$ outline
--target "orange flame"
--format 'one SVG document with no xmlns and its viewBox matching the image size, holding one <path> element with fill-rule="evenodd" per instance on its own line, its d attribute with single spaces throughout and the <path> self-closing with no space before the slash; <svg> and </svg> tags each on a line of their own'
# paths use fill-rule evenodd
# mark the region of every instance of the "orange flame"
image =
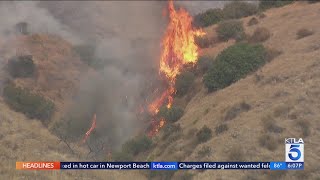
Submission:
<svg viewBox="0 0 320 180">
<path fill-rule="evenodd" d="M 173 101 L 173 96 L 176 92 L 175 85 L 176 78 L 181 72 L 185 64 L 194 64 L 198 61 L 199 49 L 195 42 L 195 36 L 202 36 L 206 33 L 200 29 L 197 30 L 192 27 L 192 18 L 187 11 L 181 8 L 179 10 L 175 10 L 173 3 L 174 2 L 170 0 L 168 5 L 169 23 L 168 25 L 162 41 L 162 50 L 160 59 L 160 63 L 159 74 L 165 77 L 169 85 L 167 89 L 163 92 L 161 96 L 155 99 L 149 106 L 149 112 L 154 115 L 155 115 L 159 112 L 159 108 L 165 103 L 167 103 L 167 108 L 171 108 Z M 161 119 L 153 128 L 148 135 L 157 133 L 161 127 L 165 124 L 165 119 Z"/>
<path fill-rule="evenodd" d="M 86 133 L 82 141 L 82 143 L 85 143 L 88 138 L 93 130 L 96 128 L 96 115 L 95 113 L 92 120 L 92 124 L 90 128 Z"/>
<path fill-rule="evenodd" d="M 163 48 L 160 59 L 160 66 L 159 73 L 164 74 L 169 84 L 168 89 L 158 98 L 154 102 L 150 104 L 149 109 L 150 113 L 156 114 L 159 110 L 159 108 L 164 102 L 167 98 L 168 102 L 167 107 L 170 108 L 172 104 L 173 100 L 172 95 L 176 92 L 175 87 L 175 81 L 178 74 L 179 76 L 184 65 L 189 64 L 195 64 L 198 59 L 198 53 L 199 49 L 195 42 L 195 36 L 202 36 L 206 34 L 201 29 L 197 30 L 192 27 L 192 18 L 187 11 L 181 8 L 177 12 L 174 8 L 173 1 L 169 1 L 168 7 L 169 15 L 169 23 L 166 30 L 162 43 Z"/>
</svg>

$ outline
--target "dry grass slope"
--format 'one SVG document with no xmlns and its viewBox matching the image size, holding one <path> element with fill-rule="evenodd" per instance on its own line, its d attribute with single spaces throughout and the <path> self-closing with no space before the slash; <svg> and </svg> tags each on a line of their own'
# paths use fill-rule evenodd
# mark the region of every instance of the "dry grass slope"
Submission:
<svg viewBox="0 0 320 180">
<path fill-rule="evenodd" d="M 205 153 L 204 161 L 227 161 L 234 157 L 234 149 L 243 149 L 238 155 L 243 161 L 284 161 L 284 137 L 304 137 L 305 143 L 305 149 L 306 173 L 292 172 L 256 172 L 240 171 L 236 173 L 229 171 L 216 171 L 192 172 L 194 179 L 268 179 L 273 178 L 280 179 L 298 179 L 302 176 L 307 175 L 308 179 L 315 179 L 320 176 L 319 167 L 320 153 L 320 125 L 319 121 L 320 113 L 320 104 L 318 100 L 320 96 L 320 32 L 315 30 L 320 29 L 320 4 L 309 4 L 305 2 L 298 2 L 281 8 L 271 9 L 265 12 L 265 17 L 259 20 L 259 24 L 255 26 L 246 26 L 252 17 L 242 19 L 247 34 L 252 35 L 257 27 L 266 27 L 272 35 L 263 44 L 268 48 L 277 50 L 282 53 L 255 73 L 222 90 L 209 94 L 203 86 L 186 107 L 184 116 L 179 121 L 182 133 L 166 150 L 154 159 L 159 160 L 181 158 L 185 161 L 199 161 L 199 152 L 204 152 L 203 147 L 207 146 L 212 148 L 213 153 Z M 212 139 L 198 146 L 191 143 L 187 144 L 196 131 L 205 125 L 212 129 L 218 128 L 222 123 L 226 123 L 228 130 L 218 135 L 214 135 Z M 244 101 L 251 107 L 248 111 L 236 115 L 232 121 L 225 121 L 226 114 L 230 108 Z M 215 44 L 209 48 L 203 49 L 203 54 L 215 56 L 225 48 L 231 45 L 235 41 L 230 41 Z M 297 40 L 297 32 L 302 28 L 313 30 L 313 34 L 301 39 Z M 206 28 L 210 37 L 215 37 L 216 26 Z M 273 119 L 268 122 L 263 122 L 268 115 Z M 269 136 L 267 140 L 261 141 L 261 136 Z M 262 141 L 268 147 L 261 146 Z M 169 147 L 177 151 L 168 151 Z M 275 123 L 272 127 L 269 123 Z M 274 145 L 270 146 L 271 140 Z M 189 155 L 180 156 L 185 153 Z"/>
<path fill-rule="evenodd" d="M 5 105 L 4 100 L 0 96 L 0 144 L 1 142 L 0 154 L 1 162 L 0 179 L 130 179 L 128 178 L 144 179 L 144 177 L 136 172 L 123 173 L 119 172 L 97 171 L 63 171 L 40 171 L 19 171 L 15 170 L 15 161 L 68 161 L 91 160 L 86 158 L 86 150 L 81 147 L 76 149 L 77 155 L 72 154 L 66 145 L 48 131 L 39 120 L 26 118 L 23 114 L 15 112 Z M 41 94 L 47 98 L 51 99 L 57 105 L 57 112 L 53 120 L 56 120 L 68 104 L 78 86 L 79 81 L 82 75 L 91 70 L 85 65 L 79 59 L 72 50 L 72 45 L 59 37 L 46 34 L 37 34 L 29 36 L 21 36 L 14 39 L 7 44 L 0 44 L 1 54 L 1 58 L 7 60 L 16 55 L 32 54 L 37 70 L 35 77 L 13 79 L 15 84 L 30 89 L 34 92 Z M 0 71 L 2 76 L 1 81 L 5 77 L 10 78 L 4 71 Z"/>
</svg>

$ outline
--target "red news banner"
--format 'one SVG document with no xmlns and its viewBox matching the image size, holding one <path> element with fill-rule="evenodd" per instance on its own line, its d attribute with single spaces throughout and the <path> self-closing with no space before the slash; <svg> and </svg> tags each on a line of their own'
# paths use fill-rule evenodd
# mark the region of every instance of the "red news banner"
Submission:
<svg viewBox="0 0 320 180">
<path fill-rule="evenodd" d="M 19 170 L 56 170 L 60 169 L 60 162 L 16 162 L 16 169 Z"/>
</svg>

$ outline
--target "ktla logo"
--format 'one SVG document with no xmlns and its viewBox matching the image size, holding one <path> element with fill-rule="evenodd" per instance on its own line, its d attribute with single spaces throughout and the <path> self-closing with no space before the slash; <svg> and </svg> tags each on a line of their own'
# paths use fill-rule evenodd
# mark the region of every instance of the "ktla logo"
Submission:
<svg viewBox="0 0 320 180">
<path fill-rule="evenodd" d="M 286 150 L 285 157 L 286 162 L 304 162 L 304 143 L 302 138 L 297 139 L 295 138 L 286 138 L 285 141 Z"/>
</svg>

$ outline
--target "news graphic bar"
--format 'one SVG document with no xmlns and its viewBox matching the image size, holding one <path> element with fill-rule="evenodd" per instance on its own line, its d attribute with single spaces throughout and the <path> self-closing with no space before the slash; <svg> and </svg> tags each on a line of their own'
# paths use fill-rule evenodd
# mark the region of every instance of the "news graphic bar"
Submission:
<svg viewBox="0 0 320 180">
<path fill-rule="evenodd" d="M 178 168 L 178 163 L 176 162 L 152 162 L 151 165 L 151 170 L 177 170 Z"/>
<path fill-rule="evenodd" d="M 16 169 L 19 170 L 59 170 L 60 168 L 60 162 L 16 162 Z"/>
<path fill-rule="evenodd" d="M 80 170 L 78 169 L 85 170 L 144 170 L 267 170 L 265 169 L 274 170 L 304 170 L 304 162 L 16 162 L 16 169 L 19 170 Z"/>
<path fill-rule="evenodd" d="M 303 170 L 304 168 L 304 162 L 271 162 L 270 165 L 270 170 Z"/>
</svg>

